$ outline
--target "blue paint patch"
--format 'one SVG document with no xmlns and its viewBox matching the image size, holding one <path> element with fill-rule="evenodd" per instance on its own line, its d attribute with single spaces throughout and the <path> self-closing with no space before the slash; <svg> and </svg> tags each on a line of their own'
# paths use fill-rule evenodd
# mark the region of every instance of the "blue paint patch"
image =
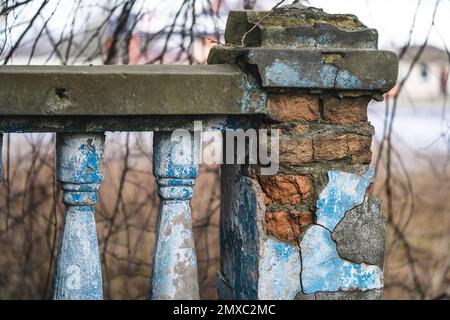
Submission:
<svg viewBox="0 0 450 320">
<path fill-rule="evenodd" d="M 197 268 L 197 262 L 189 201 L 192 197 L 195 180 L 198 174 L 198 165 L 196 161 L 198 154 L 198 144 L 194 142 L 194 136 L 187 129 L 172 133 L 166 132 L 154 132 L 154 151 L 153 166 L 159 189 L 159 194 L 161 201 L 160 212 L 157 230 L 157 237 L 155 245 L 149 298 L 158 300 L 163 299 L 199 299 Z"/>
<path fill-rule="evenodd" d="M 261 244 L 259 264 L 258 295 L 258 299 L 292 300 L 301 289 L 300 276 L 301 267 L 300 254 L 292 245 L 275 239 L 269 238 Z"/>
<path fill-rule="evenodd" d="M 103 179 L 103 154 L 104 134 L 69 134 L 57 133 L 57 178 L 61 185 L 63 192 L 63 201 L 67 208 L 64 220 L 59 253 L 56 268 L 54 286 L 54 299 L 62 299 L 87 300 L 103 298 L 101 269 L 93 206 L 98 200 L 98 190 Z"/>
<path fill-rule="evenodd" d="M 95 223 L 92 206 L 74 206 L 68 208 L 65 216 L 63 232 L 61 238 L 60 251 L 57 262 L 54 286 L 54 299 L 63 300 L 94 300 L 103 299 L 101 268 Z"/>
<path fill-rule="evenodd" d="M 281 242 L 276 242 L 274 246 L 277 258 L 282 262 L 287 262 L 287 261 L 292 253 L 295 251 L 292 246 L 286 244 Z"/>
<path fill-rule="evenodd" d="M 371 166 L 368 171 L 362 176 L 345 172 L 333 171 L 328 172 L 329 182 L 325 189 L 321 192 L 317 205 L 317 224 L 307 229 L 300 244 L 302 256 L 302 270 L 301 275 L 304 293 L 309 294 L 321 291 L 332 291 L 358 289 L 362 290 L 383 288 L 383 271 L 378 266 L 354 263 L 343 259 L 338 255 L 336 245 L 331 236 L 331 232 L 344 217 L 347 212 L 364 201 L 365 193 L 373 178 L 374 171 Z"/>
<path fill-rule="evenodd" d="M 340 258 L 337 252 L 335 243 L 331 238 L 331 233 L 321 226 L 315 225 L 307 229 L 301 243 L 302 257 L 302 270 L 301 274 L 304 293 L 309 294 L 322 291 L 333 291 L 357 289 L 361 290 L 382 288 L 383 282 L 383 271 L 377 266 L 353 263 Z"/>
<path fill-rule="evenodd" d="M 271 86 L 288 87 L 323 88 L 333 88 L 335 83 L 337 68 L 330 64 L 323 64 L 317 68 L 311 69 L 308 63 L 303 64 L 301 61 L 292 61 L 289 65 L 275 58 L 275 61 L 268 67 L 264 71 L 266 80 Z"/>
<path fill-rule="evenodd" d="M 266 69 L 267 77 L 272 82 L 277 83 L 283 86 L 290 86 L 297 87 L 300 83 L 304 85 L 302 80 L 300 78 L 299 71 L 295 68 L 291 67 L 277 59 Z"/>
<path fill-rule="evenodd" d="M 296 39 L 297 45 L 300 44 L 303 46 L 308 47 L 314 47 L 316 46 L 316 42 L 315 38 L 313 38 L 305 36 L 298 36 L 294 39 Z"/>
<path fill-rule="evenodd" d="M 261 89 L 259 85 L 255 79 L 244 79 L 243 84 L 243 97 L 241 103 L 241 110 L 243 113 L 254 112 L 265 113 L 267 110 L 266 105 L 267 107 L 267 93 Z M 247 76 L 249 78 L 251 77 Z"/>
<path fill-rule="evenodd" d="M 362 85 L 360 80 L 359 80 L 357 76 L 346 70 L 339 70 L 336 76 L 335 82 L 335 86 L 338 88 L 353 89 L 357 89 L 361 88 Z"/>
<path fill-rule="evenodd" d="M 320 79 L 320 83 L 317 84 L 318 87 L 323 87 L 325 88 L 330 87 L 334 87 L 335 77 L 337 71 L 336 67 L 330 64 L 324 64 L 321 68 L 317 68 L 316 72 L 318 72 L 318 78 Z"/>
<path fill-rule="evenodd" d="M 327 33 L 323 33 L 325 34 L 320 34 L 317 38 L 317 45 L 322 46 L 327 46 L 334 43 L 332 42 L 335 42 L 335 37 L 333 34 Z"/>
<path fill-rule="evenodd" d="M 328 172 L 329 181 L 326 187 L 322 192 L 319 197 L 316 214 L 317 218 L 317 224 L 321 225 L 332 231 L 345 215 L 345 213 L 363 202 L 365 196 L 366 190 L 372 181 L 374 175 L 374 171 L 373 167 L 369 167 L 369 169 L 365 174 L 361 176 L 349 173 L 337 171 L 332 171 Z"/>
</svg>

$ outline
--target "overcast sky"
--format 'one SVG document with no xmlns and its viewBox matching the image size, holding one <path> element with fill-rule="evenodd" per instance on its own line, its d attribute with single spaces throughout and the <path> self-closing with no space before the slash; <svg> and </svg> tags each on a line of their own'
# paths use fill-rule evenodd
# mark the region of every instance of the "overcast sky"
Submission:
<svg viewBox="0 0 450 320">
<path fill-rule="evenodd" d="M 388 48 L 405 44 L 409 37 L 409 32 L 411 27 L 418 2 L 418 0 L 310 0 L 309 5 L 321 8 L 330 13 L 351 13 L 357 15 L 362 22 L 368 26 L 379 30 L 380 48 Z M 443 39 L 449 49 L 450 45 L 450 0 L 440 0 L 435 19 L 435 26 L 430 34 L 429 43 L 443 49 Z M 438 0 L 421 0 L 412 39 L 412 44 L 422 44 L 425 39 L 431 24 L 434 8 Z M 268 7 L 277 1 L 264 0 L 264 6 Z M 289 3 L 292 1 L 285 1 Z"/>
<path fill-rule="evenodd" d="M 429 44 L 444 49 L 444 44 L 450 49 L 450 0 L 324 0 L 308 0 L 311 6 L 322 8 L 328 13 L 351 13 L 357 15 L 362 22 L 370 27 L 378 29 L 380 41 L 380 48 L 394 48 L 406 44 L 417 6 L 420 3 L 412 39 L 412 44 L 422 44 L 429 30 L 434 9 L 437 1 L 439 4 L 435 20 L 435 26 L 430 33 Z M 160 30 L 159 24 L 163 26 L 172 19 L 183 0 L 146 0 L 145 2 L 140 1 L 157 19 L 152 20 L 151 27 Z M 70 19 L 69 14 L 73 12 L 75 1 L 65 1 L 50 0 L 50 5 L 46 8 L 45 16 L 51 15 L 53 6 L 59 4 L 58 10 L 53 15 L 49 26 L 53 31 L 62 30 Z M 95 16 L 95 11 L 90 4 L 104 2 L 110 4 L 107 0 L 84 1 L 84 14 L 91 17 Z M 257 0 L 257 8 L 268 9 L 280 0 Z M 42 1 L 35 1 L 25 10 L 30 19 Z M 242 7 L 242 0 L 226 0 L 225 2 L 230 8 Z M 11 33 L 13 37 L 20 34 L 27 25 L 23 25 Z M 205 26 L 200 25 L 208 23 L 199 18 L 197 30 L 201 31 Z M 81 18 L 77 22 L 82 26 L 88 22 Z M 218 25 L 221 29 L 225 27 L 225 21 L 220 21 Z M 206 0 L 196 2 L 200 8 Z M 41 28 L 36 25 L 34 34 Z M 293 0 L 286 0 L 285 4 L 289 4 Z M 23 15 L 19 18 L 23 19 Z"/>
</svg>

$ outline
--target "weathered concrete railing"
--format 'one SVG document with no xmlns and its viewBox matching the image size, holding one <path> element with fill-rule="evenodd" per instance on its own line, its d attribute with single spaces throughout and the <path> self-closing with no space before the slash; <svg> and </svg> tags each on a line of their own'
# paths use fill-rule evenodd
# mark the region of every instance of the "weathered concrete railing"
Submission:
<svg viewBox="0 0 450 320">
<path fill-rule="evenodd" d="M 242 11 L 230 12 L 226 31 L 226 44 L 211 49 L 208 66 L 118 66 L 54 67 L 8 66 L 0 67 L 0 132 L 57 132 L 57 178 L 61 185 L 66 212 L 55 276 L 54 299 L 102 299 L 101 267 L 95 227 L 94 210 L 103 176 L 104 131 L 154 131 L 154 173 L 157 179 L 161 204 L 149 294 L 150 299 L 197 299 L 199 295 L 196 257 L 189 204 L 198 170 L 199 144 L 194 135 L 194 121 L 202 121 L 204 129 L 252 129 L 281 130 L 279 145 L 278 173 L 266 176 L 260 163 L 226 164 L 222 166 L 221 245 L 221 267 L 217 283 L 220 297 L 225 299 L 380 298 L 383 280 L 384 224 L 379 205 L 367 192 L 372 178 L 370 145 L 373 128 L 367 121 L 367 104 L 372 97 L 379 98 L 396 83 L 397 59 L 394 53 L 377 50 L 377 32 L 361 24 L 356 17 L 348 15 L 329 15 L 317 9 L 291 5 L 268 12 Z M 187 132 L 176 134 L 180 128 Z"/>
</svg>

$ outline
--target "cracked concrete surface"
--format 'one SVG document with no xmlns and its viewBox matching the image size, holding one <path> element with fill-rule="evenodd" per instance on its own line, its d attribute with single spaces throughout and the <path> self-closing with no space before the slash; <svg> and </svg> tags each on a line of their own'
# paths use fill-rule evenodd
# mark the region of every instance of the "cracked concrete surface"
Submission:
<svg viewBox="0 0 450 320">
<path fill-rule="evenodd" d="M 327 291 L 380 289 L 383 285 L 383 272 L 380 266 L 355 263 L 344 259 L 339 255 L 335 243 L 332 239 L 332 233 L 335 228 L 350 210 L 360 205 L 364 200 L 367 189 L 373 179 L 373 168 L 369 168 L 367 172 L 361 176 L 354 174 L 336 171 L 329 171 L 329 183 L 321 193 L 317 205 L 317 224 L 311 227 L 306 231 L 300 244 L 302 255 L 302 264 L 301 277 L 303 293 L 308 294 Z"/>
<path fill-rule="evenodd" d="M 332 234 L 332 239 L 337 243 L 337 251 L 342 258 L 359 263 L 373 264 L 383 268 L 385 245 L 385 219 L 381 209 L 381 201 L 372 197 L 366 197 L 362 205 L 358 206 L 347 212 L 345 216 L 338 224 Z"/>
</svg>

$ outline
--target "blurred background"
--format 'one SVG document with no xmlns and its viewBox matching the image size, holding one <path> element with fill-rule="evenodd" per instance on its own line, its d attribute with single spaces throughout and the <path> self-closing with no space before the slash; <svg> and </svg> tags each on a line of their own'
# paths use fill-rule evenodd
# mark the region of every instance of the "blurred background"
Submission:
<svg viewBox="0 0 450 320">
<path fill-rule="evenodd" d="M 373 162 L 377 170 L 375 192 L 383 201 L 388 224 L 388 236 L 385 267 L 385 299 L 446 299 L 450 297 L 450 200 L 450 117 L 449 113 L 450 21 L 450 0 L 310 0 L 300 3 L 321 8 L 330 13 L 354 13 L 366 25 L 379 31 L 379 48 L 396 51 L 400 59 L 400 72 L 397 86 L 386 95 L 383 102 L 371 102 L 368 117 L 377 130 L 373 145 Z M 235 9 L 267 9 L 293 1 L 253 0 L 170 0 L 160 1 L 138 0 L 0 0 L 0 64 L 54 64 L 61 65 L 84 64 L 204 64 L 211 46 L 222 42 L 228 11 Z M 5 134 L 3 152 L 3 181 L 0 185 L 0 299 L 45 299 L 51 297 L 51 284 L 63 213 L 59 189 L 54 178 L 54 134 Z M 103 269 L 105 299 L 139 299 L 146 297 L 159 202 L 151 167 L 152 157 L 152 133 L 107 133 L 105 178 L 96 210 L 96 217 Z M 200 295 L 204 299 L 216 299 L 215 275 L 219 267 L 219 247 L 218 230 L 220 199 L 219 181 L 220 171 L 217 165 L 202 165 L 193 202 L 194 229 L 199 262 Z M 212 135 L 205 139 L 205 148 L 218 138 Z"/>
</svg>

